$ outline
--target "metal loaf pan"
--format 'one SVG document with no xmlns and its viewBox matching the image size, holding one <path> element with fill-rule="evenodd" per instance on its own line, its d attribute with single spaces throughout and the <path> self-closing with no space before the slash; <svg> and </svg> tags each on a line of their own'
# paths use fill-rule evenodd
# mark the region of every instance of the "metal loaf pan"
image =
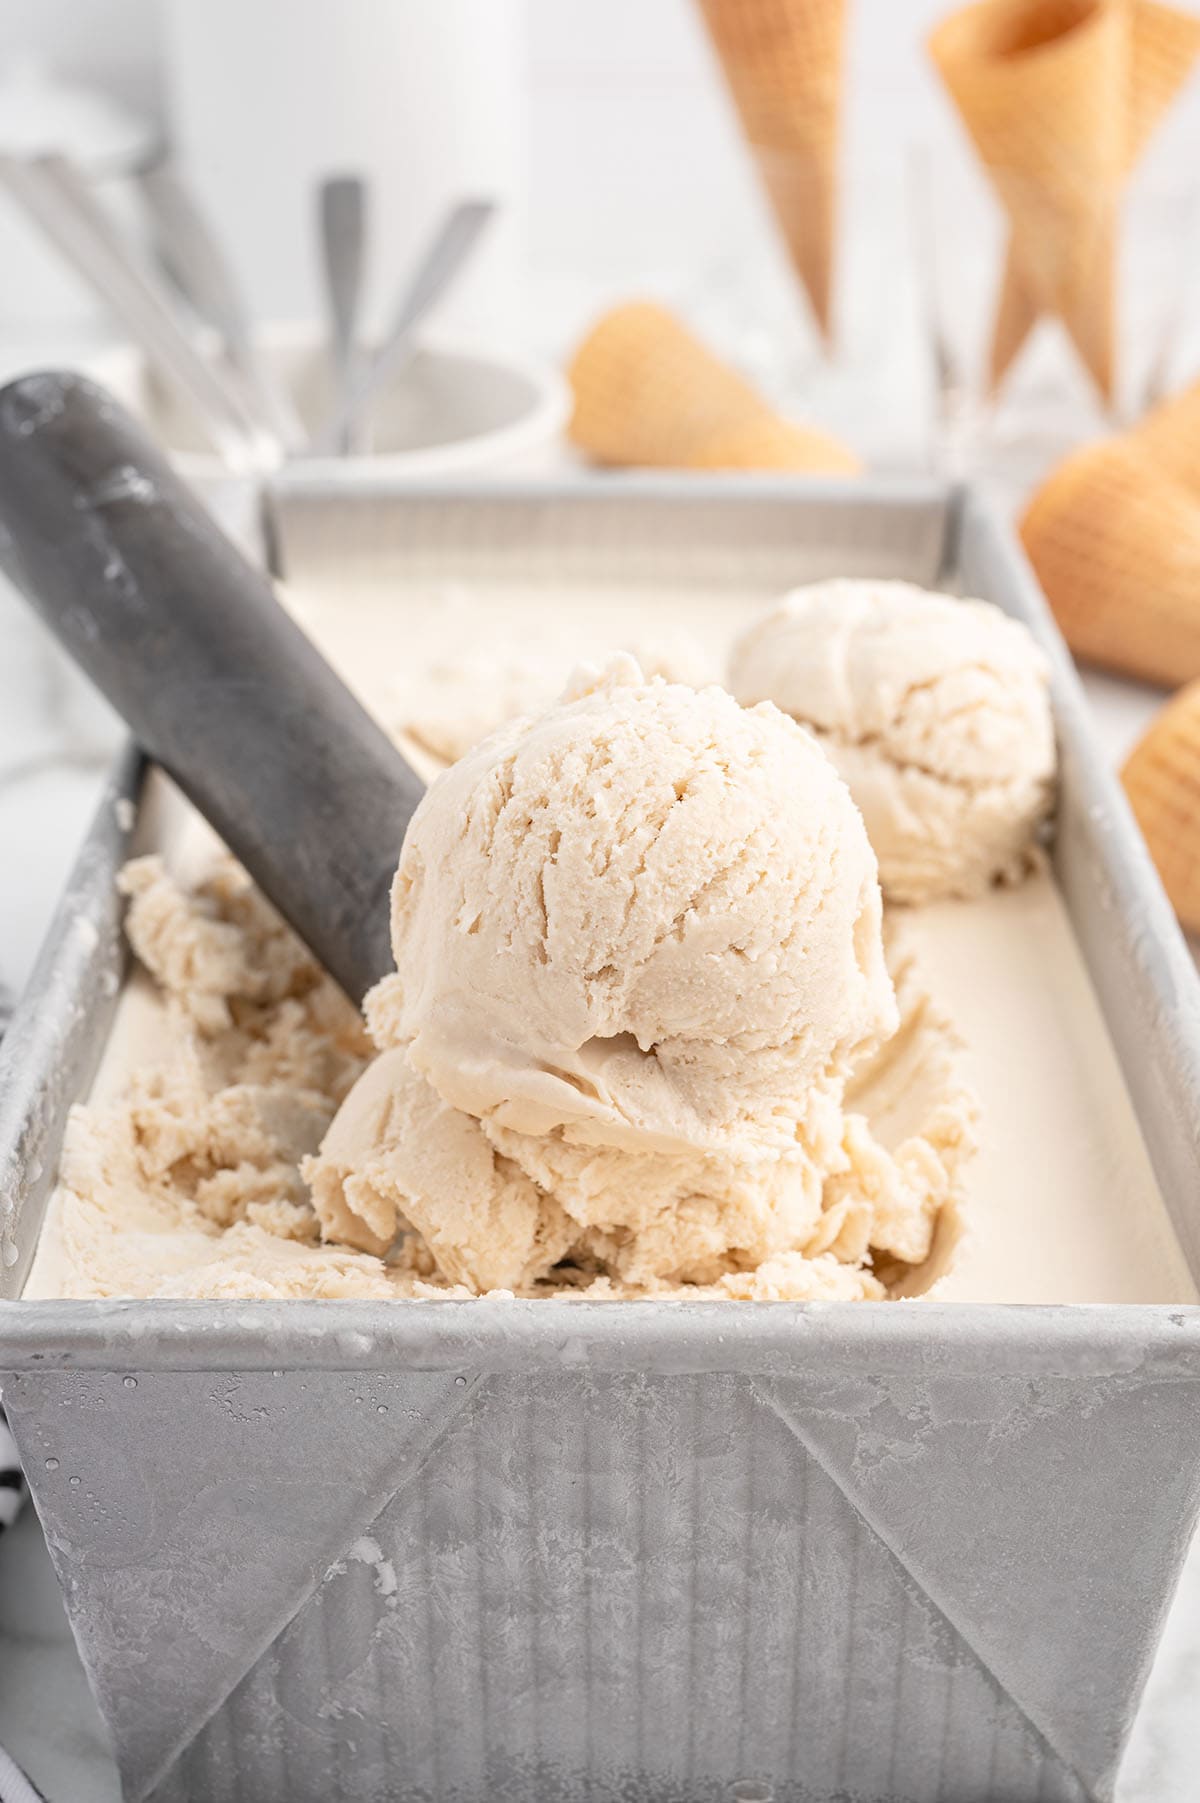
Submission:
<svg viewBox="0 0 1200 1803">
<path fill-rule="evenodd" d="M 1031 1308 L 963 1304 L 203 1303 L 0 1303 L 2 1384 L 81 1650 L 113 1735 L 128 1799 L 163 1803 L 431 1799 L 457 1803 L 639 1799 L 639 1803 L 1026 1802 L 1106 1798 L 1200 1500 L 1200 1308 L 1146 1306 Z M 288 563 L 302 574 L 413 560 L 439 572 L 605 570 L 615 578 L 752 566 L 773 583 L 851 572 L 960 581 L 1028 621 L 1053 657 L 1064 774 L 1056 869 L 1184 1251 L 1199 1273 L 1200 1006 L 1195 975 L 1117 787 L 1092 748 L 1078 684 L 1017 549 L 976 500 L 937 490 L 698 480 L 326 497 L 293 482 L 280 503 Z M 49 1190 L 68 1105 L 85 1090 L 102 1046 L 122 961 L 113 886 L 139 778 L 135 762 L 120 771 L 77 868 L 0 1065 L 0 1210 L 7 1294 L 18 1295 Z"/>
</svg>

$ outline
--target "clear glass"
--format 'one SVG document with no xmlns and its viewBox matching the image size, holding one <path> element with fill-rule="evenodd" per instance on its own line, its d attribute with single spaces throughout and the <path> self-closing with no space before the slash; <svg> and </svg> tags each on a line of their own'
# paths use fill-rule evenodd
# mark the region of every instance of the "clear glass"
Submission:
<svg viewBox="0 0 1200 1803">
<path fill-rule="evenodd" d="M 1060 321 L 1040 315 L 1002 379 L 992 380 L 993 338 L 1004 288 L 1009 235 L 1008 218 L 992 180 L 959 145 L 926 143 L 913 147 L 909 161 L 912 238 L 924 355 L 932 394 L 933 430 L 930 459 L 937 472 L 952 476 L 992 475 L 1001 485 L 1021 489 L 1075 444 L 1106 430 L 1109 409 L 1077 356 Z"/>
<path fill-rule="evenodd" d="M 1061 321 L 1041 314 L 1000 382 L 992 383 L 992 337 L 1002 297 L 1009 227 L 996 184 L 961 145 L 927 142 L 913 147 L 909 157 L 911 248 L 915 264 L 920 334 L 933 415 L 931 463 L 941 474 L 989 478 L 1018 494 L 1076 444 L 1129 424 L 1200 366 L 1200 179 L 1197 162 L 1178 159 L 1131 180 L 1120 196 L 1117 225 L 1115 363 L 1112 397 L 1106 400 L 1092 379 Z"/>
</svg>

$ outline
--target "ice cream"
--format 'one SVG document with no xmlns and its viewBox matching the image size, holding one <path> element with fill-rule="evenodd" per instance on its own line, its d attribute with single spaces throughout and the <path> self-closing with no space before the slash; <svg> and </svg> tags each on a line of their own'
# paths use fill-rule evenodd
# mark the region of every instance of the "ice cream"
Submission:
<svg viewBox="0 0 1200 1803">
<path fill-rule="evenodd" d="M 384 1256 L 403 1232 L 417 1233 L 446 1277 L 477 1290 L 527 1287 L 561 1260 L 578 1234 L 572 1223 L 518 1168 L 498 1154 L 474 1117 L 445 1103 L 413 1065 L 403 1046 L 383 1052 L 366 1070 L 335 1119 L 317 1158 L 305 1162 L 315 1210 L 326 1236 Z"/>
<path fill-rule="evenodd" d="M 814 732 L 842 775 L 863 815 L 885 893 L 890 900 L 917 903 L 947 895 L 976 896 L 996 881 L 1014 881 L 1027 870 L 1033 846 L 1053 804 L 1055 745 L 1045 658 L 1025 628 L 985 601 L 962 601 L 897 582 L 835 581 L 795 590 L 738 638 L 729 661 L 729 687 L 746 706 L 768 699 Z"/>
<path fill-rule="evenodd" d="M 121 884 L 130 899 L 126 928 L 132 947 L 168 1004 L 162 1041 L 123 1084 L 119 1102 L 73 1110 L 61 1158 L 59 1225 L 73 1293 L 88 1295 L 341 1295 L 387 1291 L 374 1263 L 345 1248 L 322 1247 L 298 1164 L 316 1146 L 370 1051 L 360 1017 L 229 858 L 220 858 L 196 886 L 186 890 L 154 856 L 127 865 Z"/>
<path fill-rule="evenodd" d="M 409 826 L 394 888 L 392 933 L 398 971 L 367 998 L 368 1023 L 383 1055 L 353 1090 L 307 1174 L 327 1234 L 382 1253 L 405 1221 L 417 1229 L 445 1272 L 477 1289 L 543 1280 L 563 1256 L 628 1286 L 713 1285 L 784 1259 L 799 1266 L 825 1256 L 843 1267 L 841 1293 L 877 1293 L 873 1257 L 917 1265 L 929 1255 L 937 1210 L 970 1137 L 967 1108 L 954 1132 L 923 1148 L 932 1169 L 914 1183 L 921 1156 L 888 1153 L 842 1105 L 849 1073 L 894 1034 L 898 1014 L 884 958 L 876 866 L 857 810 L 819 746 L 770 704 L 744 711 L 726 692 L 645 680 L 631 659 L 617 659 L 601 677 L 591 673 L 554 709 L 492 735 L 437 781 Z"/>
<path fill-rule="evenodd" d="M 915 1194 L 936 1221 L 929 1259 L 909 1266 L 882 1253 L 861 1266 L 818 1248 L 820 1240 L 704 1285 L 639 1287 L 574 1250 L 524 1295 L 794 1298 L 926 1294 L 963 1303 L 1195 1303 L 1196 1292 L 1157 1183 L 1133 1106 L 1053 871 L 1041 860 L 1022 885 L 892 911 L 885 921 L 885 952 L 896 989 L 900 1028 L 850 1074 L 842 1105 L 856 1164 L 822 1187 L 822 1231 L 835 1228 L 836 1183 L 884 1185 L 909 1208 Z M 356 1016 L 316 972 L 166 780 L 153 772 L 141 817 L 144 839 L 164 860 L 130 876 L 145 893 L 129 924 L 154 971 L 136 966 L 121 991 L 97 1079 L 70 1122 L 60 1184 L 49 1204 L 24 1294 L 29 1298 L 117 1296 L 422 1298 L 471 1295 L 442 1266 L 449 1242 L 400 1231 L 385 1259 L 322 1232 L 299 1163 L 322 1138 L 335 1151 L 327 1124 L 373 1051 Z M 306 547 L 305 583 L 290 595 L 323 651 L 385 722 L 414 718 L 433 688 L 430 672 L 453 667 L 466 646 L 503 668 L 535 646 L 554 684 L 579 657 L 602 663 L 616 646 L 689 635 L 719 669 L 735 636 L 814 564 L 796 543 L 719 536 L 671 546 L 612 540 L 602 569 L 572 523 L 554 554 L 536 534 L 518 558 L 508 534 L 462 578 L 457 551 L 421 538 L 419 513 L 403 556 L 380 561 L 368 546 L 352 560 L 318 534 Z M 319 1114 L 278 1138 L 270 1172 L 237 1092 L 265 1087 L 278 1128 L 301 1090 L 319 1097 Z M 348 1108 L 345 1169 L 385 1190 L 395 1165 L 385 1142 L 371 1161 Z M 157 952 L 148 928 L 159 911 L 175 924 Z M 262 968 L 290 964 L 296 976 L 260 989 Z M 486 1232 L 506 1259 L 506 1237 L 482 1211 Z M 226 1197 L 219 1220 L 205 1209 L 220 1190 Z M 179 1155 L 164 1161 L 169 1136 L 178 1135 Z"/>
<path fill-rule="evenodd" d="M 408 829 L 394 891 L 396 971 L 367 998 L 375 1059 L 358 1016 L 225 854 L 188 887 L 153 856 L 125 871 L 130 941 L 168 1006 L 130 1081 L 72 1113 L 54 1210 L 58 1290 L 75 1295 L 395 1297 L 497 1292 L 854 1299 L 904 1293 L 939 1274 L 958 1234 L 964 1172 L 974 1149 L 974 1099 L 955 1075 L 952 1028 L 930 1003 L 902 949 L 891 948 L 902 1012 L 884 954 L 875 864 L 851 799 L 815 742 L 770 704 L 746 712 L 723 691 L 648 680 L 624 657 L 542 715 L 501 729 L 440 777 Z"/>
<path fill-rule="evenodd" d="M 438 658 L 422 671 L 417 695 L 388 704 L 388 715 L 393 731 L 444 764 L 455 761 L 487 734 L 512 719 L 542 711 L 553 703 L 578 658 L 561 644 L 544 645 L 540 640 L 536 647 L 509 651 L 500 659 L 492 648 L 459 648 L 451 655 Z M 680 630 L 663 632 L 631 642 L 628 649 L 646 675 L 700 687 L 717 680 L 718 668 L 689 633 Z"/>
</svg>

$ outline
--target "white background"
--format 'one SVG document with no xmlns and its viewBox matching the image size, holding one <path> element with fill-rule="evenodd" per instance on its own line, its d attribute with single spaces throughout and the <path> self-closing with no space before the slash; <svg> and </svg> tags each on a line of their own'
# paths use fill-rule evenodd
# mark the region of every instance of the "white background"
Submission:
<svg viewBox="0 0 1200 1803">
<path fill-rule="evenodd" d="M 530 161 L 529 247 L 533 268 L 627 280 L 701 265 L 722 252 L 762 243 L 764 215 L 691 0 L 526 0 L 526 54 Z M 947 8 L 944 0 L 851 0 L 846 154 L 852 170 L 871 173 L 887 192 L 898 185 L 903 144 L 944 126 L 949 111 L 926 66 L 922 39 Z M 18 48 L 37 50 L 65 73 L 102 81 L 139 109 L 162 114 L 159 0 L 0 0 L 0 64 Z M 1167 124 L 1154 154 L 1163 158 L 1198 139 L 1200 88 L 1195 86 Z M 340 0 L 347 18 L 358 9 L 404 6 L 415 16 L 439 0 Z"/>
</svg>

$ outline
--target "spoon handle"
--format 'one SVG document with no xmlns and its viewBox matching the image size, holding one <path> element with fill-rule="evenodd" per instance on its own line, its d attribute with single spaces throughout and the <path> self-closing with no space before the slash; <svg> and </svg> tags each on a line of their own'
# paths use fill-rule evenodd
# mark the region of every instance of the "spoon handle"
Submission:
<svg viewBox="0 0 1200 1803">
<path fill-rule="evenodd" d="M 360 358 L 359 327 L 366 256 L 366 183 L 359 177 L 339 176 L 326 179 L 319 191 L 320 239 L 329 312 L 330 349 L 336 407 L 340 412 L 357 376 Z M 352 449 L 349 428 L 339 432 L 332 447 L 341 455 Z"/>
<path fill-rule="evenodd" d="M 279 440 L 284 452 L 297 452 L 305 442 L 306 432 L 287 388 L 277 377 L 256 343 L 250 313 L 233 269 L 212 224 L 189 187 L 174 170 L 158 165 L 140 172 L 139 183 L 155 227 L 159 254 L 177 287 L 201 320 L 216 330 L 265 430 Z"/>
<path fill-rule="evenodd" d="M 102 389 L 75 373 L 28 375 L 0 390 L 0 564 L 76 661 L 249 871 L 259 886 L 356 1002 L 391 966 L 387 899 L 404 832 L 423 790 L 417 777 L 278 602 L 265 575 L 246 560 L 132 419 Z"/>
<path fill-rule="evenodd" d="M 64 156 L 49 154 L 28 161 L 8 155 L 0 156 L 0 181 L 92 290 L 106 302 L 148 354 L 163 377 L 200 415 L 216 449 L 232 469 L 261 472 L 278 461 L 277 448 L 256 429 L 240 398 L 225 378 L 195 350 L 158 287 L 133 262 L 114 228 L 76 167 Z"/>
<path fill-rule="evenodd" d="M 354 448 L 371 405 L 410 352 L 415 328 L 437 302 L 470 255 L 480 235 L 496 208 L 491 200 L 469 200 L 456 205 L 438 229 L 403 294 L 388 331 L 373 359 L 354 370 L 331 418 L 313 438 L 313 451 L 322 452 L 338 446 Z"/>
</svg>

